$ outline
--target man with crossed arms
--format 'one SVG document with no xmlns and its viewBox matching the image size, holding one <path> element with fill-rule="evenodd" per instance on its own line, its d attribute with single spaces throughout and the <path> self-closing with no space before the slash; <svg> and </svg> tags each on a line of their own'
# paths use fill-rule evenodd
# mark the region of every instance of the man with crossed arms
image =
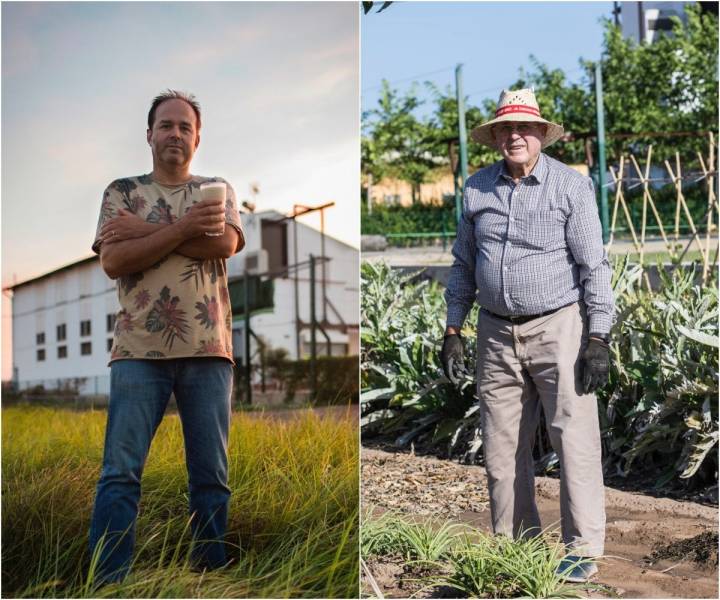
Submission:
<svg viewBox="0 0 720 600">
<path fill-rule="evenodd" d="M 170 90 L 155 97 L 148 115 L 147 142 L 152 151 L 153 169 L 149 174 L 115 180 L 105 189 L 93 250 L 99 253 L 102 267 L 110 278 L 117 279 L 120 310 L 117 316 L 111 358 L 110 398 L 101 477 L 98 482 L 90 532 L 90 550 L 97 555 L 96 581 L 104 583 L 123 580 L 132 560 L 142 473 L 150 445 L 172 393 L 176 399 L 184 436 L 192 531 L 195 543 L 192 559 L 196 568 L 217 568 L 226 565 L 224 541 L 229 501 L 227 447 L 232 387 L 232 317 L 225 260 L 243 248 L 244 239 L 233 190 L 228 183 L 225 202 L 201 201 L 200 187 L 204 182 L 224 180 L 192 175 L 188 169 L 200 139 L 201 118 L 199 105 L 192 95 Z"/>
<path fill-rule="evenodd" d="M 477 325 L 477 388 L 481 411 L 483 443 L 494 532 L 514 537 L 540 534 L 540 520 L 535 502 L 532 449 L 542 404 L 551 442 L 560 460 L 561 537 L 569 552 L 558 569 L 568 581 L 585 581 L 598 571 L 593 558 L 603 555 L 605 526 L 604 495 L 597 402 L 593 392 L 607 383 L 609 367 L 608 337 L 614 318 L 611 271 L 603 245 L 592 181 L 540 151 L 563 136 L 563 127 L 542 118 L 532 89 L 502 92 L 494 119 L 472 130 L 474 140 L 498 150 L 504 159 L 477 172 L 466 181 L 462 215 L 453 249 L 454 261 L 446 294 L 447 326 L 440 358 L 446 375 L 456 382 L 456 368 L 464 362 L 460 330 L 475 300 L 482 306 Z"/>
</svg>

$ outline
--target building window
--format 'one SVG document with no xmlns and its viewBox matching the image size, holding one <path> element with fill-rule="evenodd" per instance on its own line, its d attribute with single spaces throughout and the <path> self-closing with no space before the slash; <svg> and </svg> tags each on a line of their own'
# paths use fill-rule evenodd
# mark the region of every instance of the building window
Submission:
<svg viewBox="0 0 720 600">
<path fill-rule="evenodd" d="M 84 320 L 86 321 L 81 321 L 80 326 L 80 335 L 83 336 L 87 336 L 91 335 L 91 321 L 89 320 Z"/>
<path fill-rule="evenodd" d="M 37 360 L 38 362 L 45 361 L 45 349 L 38 349 L 37 352 Z"/>
<path fill-rule="evenodd" d="M 83 342 L 81 345 L 81 355 L 90 355 L 92 351 L 92 346 L 91 342 Z"/>
<path fill-rule="evenodd" d="M 112 338 L 108 338 L 107 341 L 107 352 L 111 352 L 113 344 L 113 340 Z"/>
<path fill-rule="evenodd" d="M 56 332 L 57 337 L 57 341 L 62 341 L 66 340 L 66 324 L 60 324 L 62 325 L 57 325 Z"/>
<path fill-rule="evenodd" d="M 116 314 L 107 314 L 106 322 L 107 324 L 107 332 L 113 332 L 115 327 L 116 318 Z"/>
<path fill-rule="evenodd" d="M 45 342 L 45 333 L 43 332 L 36 334 L 36 342 L 38 345 L 46 343 Z"/>
<path fill-rule="evenodd" d="M 57 351 L 57 357 L 58 359 L 62 359 L 67 358 L 67 346 L 58 346 Z"/>
</svg>

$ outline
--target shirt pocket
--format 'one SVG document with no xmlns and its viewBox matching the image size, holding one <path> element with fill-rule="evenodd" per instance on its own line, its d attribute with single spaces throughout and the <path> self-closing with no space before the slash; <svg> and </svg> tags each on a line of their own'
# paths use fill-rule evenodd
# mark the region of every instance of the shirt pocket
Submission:
<svg viewBox="0 0 720 600">
<path fill-rule="evenodd" d="M 552 250 L 565 245 L 565 227 L 566 219 L 564 213 L 559 210 L 537 210 L 525 214 L 519 224 L 520 240 L 522 244 L 534 249 L 545 250 Z"/>
</svg>

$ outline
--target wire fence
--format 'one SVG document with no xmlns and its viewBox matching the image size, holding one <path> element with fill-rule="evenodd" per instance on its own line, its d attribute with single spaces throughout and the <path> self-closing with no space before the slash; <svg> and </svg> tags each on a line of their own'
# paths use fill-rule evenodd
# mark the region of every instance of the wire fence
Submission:
<svg viewBox="0 0 720 600">
<path fill-rule="evenodd" d="M 84 377 L 58 378 L 19 380 L 12 383 L 13 391 L 28 396 L 38 397 L 43 396 L 49 396 L 72 399 L 76 397 L 99 396 L 109 396 L 110 384 L 110 374 Z"/>
</svg>

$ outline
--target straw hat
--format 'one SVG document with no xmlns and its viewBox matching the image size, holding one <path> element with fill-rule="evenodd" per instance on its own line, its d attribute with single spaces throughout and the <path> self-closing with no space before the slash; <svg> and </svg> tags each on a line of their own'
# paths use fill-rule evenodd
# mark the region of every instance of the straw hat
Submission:
<svg viewBox="0 0 720 600">
<path fill-rule="evenodd" d="M 519 90 L 502 90 L 494 119 L 475 128 L 471 132 L 471 138 L 477 142 L 495 148 L 496 143 L 492 136 L 491 127 L 496 124 L 504 122 L 534 122 L 547 124 L 547 132 L 541 148 L 545 148 L 559 139 L 565 134 L 562 126 L 548 121 L 541 117 L 539 107 L 532 89 L 521 89 Z"/>
</svg>

